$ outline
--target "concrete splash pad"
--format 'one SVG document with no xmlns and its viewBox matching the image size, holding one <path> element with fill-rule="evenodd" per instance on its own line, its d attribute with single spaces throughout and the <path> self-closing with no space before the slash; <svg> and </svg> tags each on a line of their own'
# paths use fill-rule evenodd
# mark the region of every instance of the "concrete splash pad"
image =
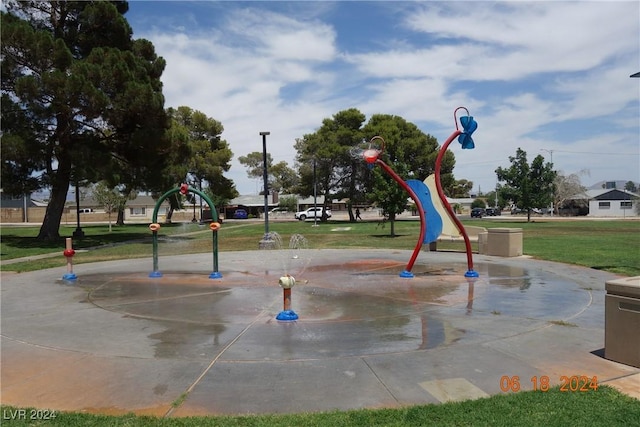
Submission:
<svg viewBox="0 0 640 427">
<path fill-rule="evenodd" d="M 604 343 L 604 283 L 614 275 L 588 269 L 519 258 L 475 257 L 480 278 L 471 282 L 463 277 L 466 267 L 464 253 L 422 253 L 414 268 L 414 279 L 400 279 L 409 251 L 378 251 L 304 250 L 291 257 L 287 251 L 220 253 L 221 280 L 208 279 L 210 254 L 161 258 L 162 278 L 149 278 L 150 262 L 146 259 L 75 266 L 78 280 L 73 286 L 60 280 L 58 269 L 2 277 L 2 403 L 53 409 L 113 413 L 135 412 L 169 416 L 301 412 L 341 409 L 388 407 L 481 397 L 501 393 L 502 378 L 519 376 L 523 391 L 534 387 L 529 378 L 547 376 L 552 384 L 560 384 L 562 376 L 586 375 L 604 384 L 637 377 L 640 370 L 601 358 L 598 354 Z M 283 304 L 277 277 L 290 272 L 299 281 L 292 291 L 292 305 L 301 318 L 295 322 L 280 322 L 275 319 Z"/>
</svg>

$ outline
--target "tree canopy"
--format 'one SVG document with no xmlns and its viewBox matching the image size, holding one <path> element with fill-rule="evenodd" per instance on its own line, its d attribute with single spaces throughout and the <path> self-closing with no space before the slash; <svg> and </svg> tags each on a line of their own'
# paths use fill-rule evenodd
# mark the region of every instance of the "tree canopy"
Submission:
<svg viewBox="0 0 640 427">
<path fill-rule="evenodd" d="M 331 118 L 325 118 L 320 128 L 314 133 L 305 135 L 296 141 L 295 148 L 297 152 L 296 160 L 300 177 L 300 184 L 297 188 L 297 192 L 305 197 L 314 194 L 314 184 L 318 194 L 324 195 L 324 208 L 329 205 L 333 197 L 349 199 L 349 214 L 352 219 L 351 203 L 355 200 L 361 199 L 362 185 L 361 174 L 365 168 L 363 161 L 351 157 L 351 149 L 363 140 L 363 134 L 361 128 L 366 118 L 358 109 L 352 108 L 337 113 Z"/>
<path fill-rule="evenodd" d="M 187 163 L 189 173 L 200 186 L 204 180 L 215 193 L 228 199 L 236 197 L 238 193 L 233 182 L 223 175 L 230 169 L 233 154 L 226 140 L 222 139 L 221 135 L 224 129 L 220 122 L 207 116 L 202 112 L 182 105 L 177 110 L 169 109 L 169 115 L 179 125 L 184 127 L 188 134 L 188 141 L 190 156 L 183 160 Z"/>
<path fill-rule="evenodd" d="M 1 13 L 2 132 L 3 136 L 2 171 L 3 186 L 10 181 L 14 185 L 4 187 L 11 193 L 24 193 L 50 186 L 51 196 L 38 238 L 48 240 L 59 239 L 59 227 L 71 179 L 96 181 L 99 176 L 108 176 L 131 189 L 141 186 L 164 167 L 162 153 L 169 147 L 164 135 L 167 124 L 160 78 L 166 62 L 156 55 L 153 45 L 148 40 L 132 38 L 132 30 L 123 15 L 128 9 L 127 2 L 77 1 L 16 1 L 7 3 L 6 11 Z"/>
<path fill-rule="evenodd" d="M 299 183 L 299 179 L 295 170 L 290 167 L 286 161 L 281 161 L 273 165 L 273 159 L 270 153 L 266 153 L 267 165 L 267 176 L 269 189 L 275 191 L 285 193 L 291 193 L 295 191 Z M 257 180 L 263 180 L 263 153 L 258 151 L 249 153 L 245 156 L 238 157 L 239 162 L 247 168 L 247 174 L 249 178 Z M 264 190 L 260 194 L 264 194 Z"/>
</svg>

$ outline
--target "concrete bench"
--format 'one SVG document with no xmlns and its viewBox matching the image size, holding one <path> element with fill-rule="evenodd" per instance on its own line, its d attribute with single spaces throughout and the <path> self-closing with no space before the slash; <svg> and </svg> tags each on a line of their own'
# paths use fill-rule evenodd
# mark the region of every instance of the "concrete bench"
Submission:
<svg viewBox="0 0 640 427">
<path fill-rule="evenodd" d="M 465 229 L 469 238 L 470 242 L 478 242 L 478 237 L 480 233 L 486 233 L 487 229 L 483 227 L 471 226 L 464 226 Z M 464 239 L 462 235 L 458 236 L 452 236 L 441 234 L 436 241 L 441 242 L 464 242 Z"/>
<path fill-rule="evenodd" d="M 523 234 L 521 228 L 495 228 L 487 229 L 483 227 L 470 226 L 466 226 L 465 229 L 471 243 L 477 243 L 478 247 L 477 253 L 481 254 L 495 256 L 510 257 L 521 256 L 523 253 Z M 429 251 L 437 251 L 437 242 L 464 242 L 464 238 L 461 236 L 440 235 L 437 241 L 429 244 Z"/>
<path fill-rule="evenodd" d="M 429 251 L 437 251 L 437 242 L 459 242 L 464 243 L 464 239 L 462 235 L 456 236 L 444 234 L 441 234 L 438 238 L 436 242 L 429 243 L 428 248 Z M 487 229 L 483 227 L 471 226 L 464 226 L 471 243 L 479 243 L 479 235 L 483 233 L 487 233 Z M 486 237 L 484 239 L 486 242 Z"/>
</svg>

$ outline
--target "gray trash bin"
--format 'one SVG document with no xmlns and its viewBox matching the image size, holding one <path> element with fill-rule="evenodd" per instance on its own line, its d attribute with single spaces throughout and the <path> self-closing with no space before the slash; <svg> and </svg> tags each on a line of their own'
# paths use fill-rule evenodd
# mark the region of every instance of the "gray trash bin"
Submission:
<svg viewBox="0 0 640 427">
<path fill-rule="evenodd" d="M 606 282 L 605 287 L 607 293 L 605 297 L 605 358 L 621 363 L 640 368 L 640 276 L 612 280 Z"/>
</svg>

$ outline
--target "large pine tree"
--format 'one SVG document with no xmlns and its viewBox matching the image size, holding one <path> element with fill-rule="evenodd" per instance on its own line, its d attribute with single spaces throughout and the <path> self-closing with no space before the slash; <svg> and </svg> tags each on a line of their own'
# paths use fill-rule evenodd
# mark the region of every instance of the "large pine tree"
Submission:
<svg viewBox="0 0 640 427">
<path fill-rule="evenodd" d="M 166 62 L 156 55 L 153 45 L 147 40 L 132 38 L 132 30 L 123 15 L 129 9 L 126 1 L 9 1 L 1 17 L 2 137 L 2 183 L 4 191 L 15 194 L 24 194 L 39 188 L 50 188 L 50 200 L 38 238 L 48 240 L 59 239 L 59 228 L 70 183 L 84 179 L 96 181 L 106 175 L 121 174 L 120 183 L 130 188 L 142 186 L 162 165 L 167 143 L 164 133 L 167 124 L 160 78 Z"/>
</svg>

